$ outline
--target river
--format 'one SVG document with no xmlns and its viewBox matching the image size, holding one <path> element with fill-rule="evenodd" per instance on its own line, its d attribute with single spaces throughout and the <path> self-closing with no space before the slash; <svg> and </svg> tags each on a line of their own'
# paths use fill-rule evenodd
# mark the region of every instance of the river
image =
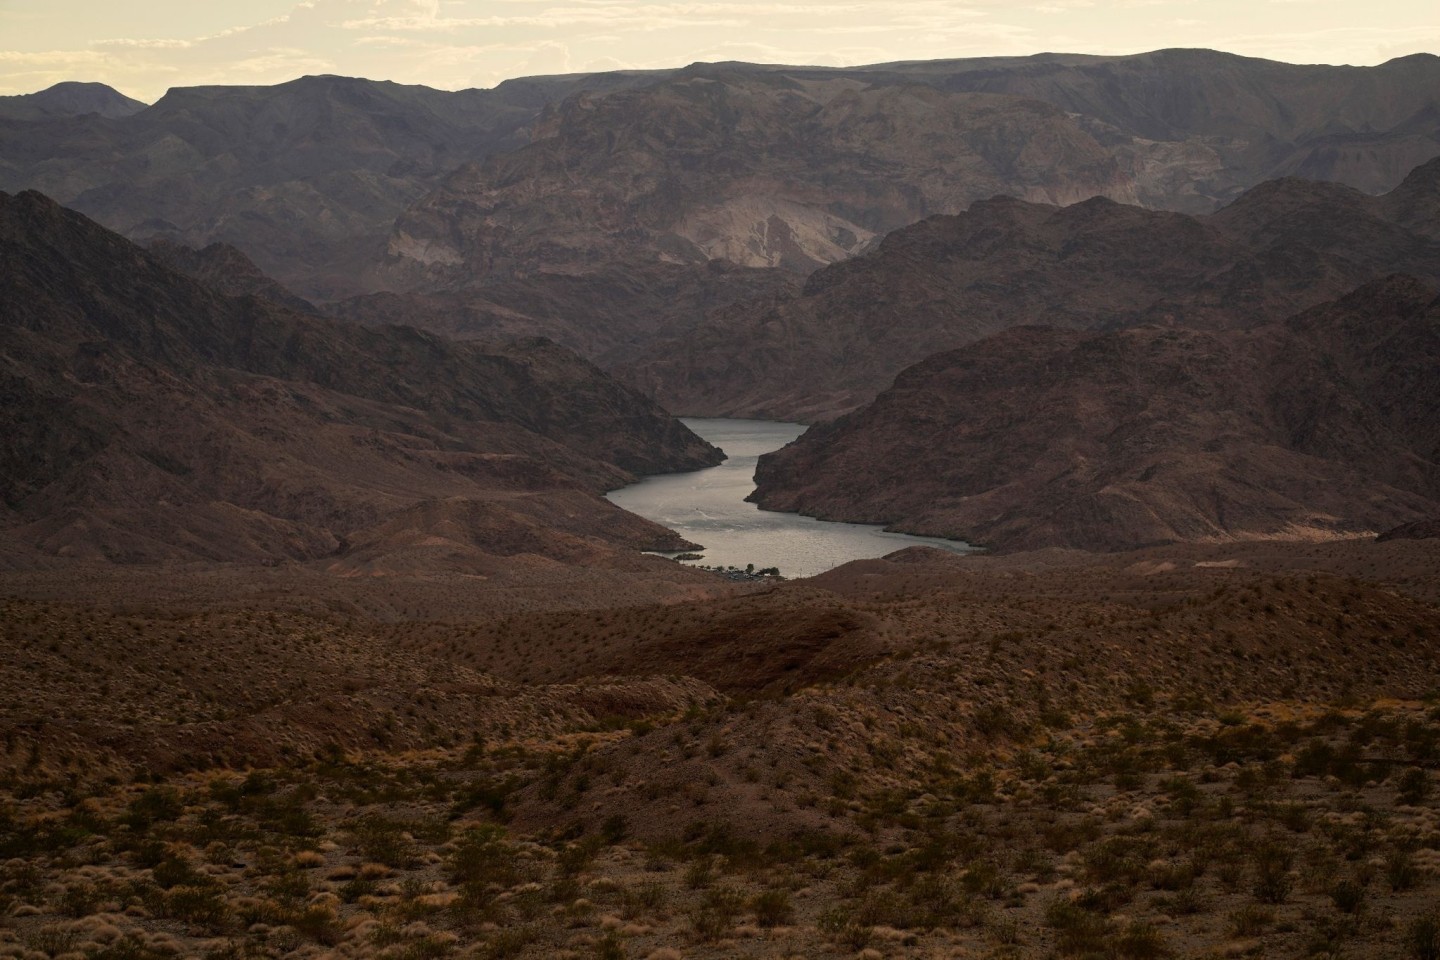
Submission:
<svg viewBox="0 0 1440 960">
<path fill-rule="evenodd" d="M 786 577 L 810 577 L 852 560 L 878 557 L 908 546 L 926 545 L 963 553 L 977 549 L 963 542 L 886 532 L 880 526 L 824 521 L 795 514 L 761 510 L 744 499 L 754 490 L 753 477 L 758 456 L 786 445 L 806 430 L 803 424 L 756 420 L 681 418 L 692 431 L 727 452 L 728 459 L 718 466 L 686 473 L 656 476 L 608 493 L 608 498 L 622 508 L 657 522 L 704 546 L 702 559 L 692 562 L 709 566 L 776 567 Z"/>
</svg>

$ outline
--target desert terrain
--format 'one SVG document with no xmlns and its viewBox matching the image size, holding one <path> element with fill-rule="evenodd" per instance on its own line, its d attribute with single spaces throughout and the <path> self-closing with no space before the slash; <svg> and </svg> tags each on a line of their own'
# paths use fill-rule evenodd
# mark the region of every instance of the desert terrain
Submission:
<svg viewBox="0 0 1440 960">
<path fill-rule="evenodd" d="M 1440 958 L 1440 59 L 1421 52 L 1368 67 L 1299 66 L 1200 49 L 1125 56 L 1041 55 L 822 67 L 727 63 L 530 77 L 463 91 L 327 75 L 269 85 L 176 87 L 148 106 L 102 84 L 70 82 L 0 101 L 0 957 L 18 960 L 580 960 Z M 704 548 L 604 496 L 649 476 L 704 470 L 726 456 L 675 415 L 793 418 L 811 429 L 759 461 L 754 498 L 764 507 L 974 541 L 976 554 L 912 547 L 803 578 L 727 576 L 666 557 Z"/>
</svg>

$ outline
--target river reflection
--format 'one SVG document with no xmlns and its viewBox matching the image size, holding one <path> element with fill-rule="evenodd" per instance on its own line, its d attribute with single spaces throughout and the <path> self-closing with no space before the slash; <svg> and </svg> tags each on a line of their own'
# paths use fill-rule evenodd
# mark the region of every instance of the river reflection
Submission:
<svg viewBox="0 0 1440 960">
<path fill-rule="evenodd" d="M 753 476 L 758 457 L 796 439 L 807 428 L 802 424 L 755 420 L 684 418 L 683 422 L 704 439 L 724 449 L 729 458 L 718 466 L 688 473 L 652 477 L 606 495 L 620 507 L 657 522 L 704 546 L 703 559 L 694 562 L 710 566 L 775 567 L 786 577 L 812 576 L 852 560 L 878 557 L 907 546 L 927 545 L 964 553 L 975 549 L 964 542 L 886 532 L 878 526 L 822 521 L 792 513 L 764 511 L 743 499 L 754 490 Z"/>
</svg>

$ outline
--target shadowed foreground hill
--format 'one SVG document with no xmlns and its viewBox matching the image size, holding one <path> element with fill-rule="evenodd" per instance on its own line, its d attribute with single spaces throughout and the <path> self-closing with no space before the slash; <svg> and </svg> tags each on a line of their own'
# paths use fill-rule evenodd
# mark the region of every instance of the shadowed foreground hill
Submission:
<svg viewBox="0 0 1440 960">
<path fill-rule="evenodd" d="M 720 454 L 662 411 L 569 352 L 538 339 L 498 348 L 447 342 L 405 327 L 361 328 L 306 316 L 253 297 L 229 298 L 169 269 L 143 250 L 36 193 L 0 197 L 0 340 L 6 361 L 1 371 L 3 538 L 9 554 L 103 557 L 114 560 L 363 557 L 368 564 L 400 545 L 408 555 L 484 564 L 486 556 L 533 553 L 569 560 L 593 559 L 614 544 L 673 542 L 673 534 L 609 506 L 597 493 L 644 473 L 692 468 L 717 462 Z"/>
<path fill-rule="evenodd" d="M 431 591 L 435 578 L 342 579 L 301 568 L 288 595 L 281 571 L 237 567 L 165 577 L 179 604 L 153 602 L 154 569 L 106 566 L 80 599 L 71 575 L 0 575 L 0 878 L 0 954 L 27 958 L 39 949 L 163 960 L 195 955 L 281 957 L 324 950 L 364 958 L 967 956 L 1015 957 L 1316 956 L 1314 944 L 1343 944 L 1347 958 L 1425 957 L 1409 948 L 1439 920 L 1440 822 L 1433 803 L 1440 720 L 1436 704 L 1436 541 L 1180 546 L 1119 556 L 1070 552 L 962 558 L 922 547 L 766 588 L 721 582 L 709 600 L 641 605 L 612 593 L 600 607 L 490 616 L 488 585 Z M 412 612 L 396 623 L 358 615 L 384 593 Z M 439 619 L 425 597 L 468 600 L 466 615 Z M 344 595 L 362 606 L 326 613 L 313 600 Z"/>
<path fill-rule="evenodd" d="M 1111 550 L 1176 541 L 1357 536 L 1440 513 L 1440 307 L 1431 288 L 1396 276 L 1283 322 L 1243 331 L 1201 331 L 1147 327 L 1100 334 L 1023 327 L 926 360 L 902 373 L 872 404 L 835 422 L 813 428 L 792 445 L 760 459 L 755 498 L 762 506 L 845 520 L 890 523 L 909 532 L 955 536 L 1009 550 L 1053 546 Z"/>
</svg>

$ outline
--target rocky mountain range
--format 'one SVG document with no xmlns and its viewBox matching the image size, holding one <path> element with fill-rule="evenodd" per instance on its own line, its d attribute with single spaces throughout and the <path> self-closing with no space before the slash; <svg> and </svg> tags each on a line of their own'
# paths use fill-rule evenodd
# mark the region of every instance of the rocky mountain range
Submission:
<svg viewBox="0 0 1440 960">
<path fill-rule="evenodd" d="M 90 225 L 33 234 L 15 226 L 10 301 L 14 479 L 5 499 L 11 541 L 33 551 L 119 557 L 123 539 L 137 558 L 207 556 L 222 539 L 241 557 L 282 556 L 393 556 L 396 539 L 445 528 L 435 542 L 466 556 L 506 502 L 500 548 L 576 557 L 591 548 L 547 540 L 555 530 L 630 544 L 661 536 L 593 503 L 593 494 L 639 473 L 711 463 L 718 454 L 564 348 L 574 347 L 679 412 L 821 420 L 870 402 L 907 365 L 1013 327 L 1034 324 L 1097 332 L 1155 325 L 1221 337 L 1273 323 L 1396 271 L 1440 284 L 1440 160 L 1400 173 L 1440 151 L 1440 59 L 1417 55 L 1372 68 L 1296 67 L 1205 51 L 1164 51 L 1132 57 L 1042 56 L 825 69 L 739 64 L 538 78 L 456 93 L 339 77 L 308 77 L 273 87 L 179 88 L 137 113 L 102 90 L 59 88 L 0 114 L 0 186 L 40 187 L 149 247 L 141 252 Z M 36 196 L 6 201 L 11 223 L 46 223 Z M 397 321 L 492 345 L 463 346 L 389 325 Z M 161 523 L 154 511 L 178 503 L 187 520 Z M 375 446 L 356 442 L 357 423 L 382 432 Z M 136 539 L 137 525 L 190 533 Z M 42 256 L 33 244 L 62 233 L 67 239 Z M 205 469 L 172 451 L 208 450 Z M 263 532 L 210 538 L 229 523 Z M 41 410 L 64 426 L 35 433 Z M 1275 173 L 1332 176 L 1328 184 Z"/>
<path fill-rule="evenodd" d="M 1285 174 L 1330 179 L 1373 193 L 1392 189 L 1410 168 L 1440 153 L 1440 58 L 1422 54 L 1367 68 L 1296 66 L 1195 49 L 1119 57 L 1053 55 L 893 64 L 834 69 L 728 63 L 665 71 L 583 74 L 509 81 L 491 90 L 446 91 L 339 77 L 309 77 L 272 87 L 176 88 L 150 108 L 126 117 L 6 114 L 0 120 L 0 190 L 38 189 L 133 238 L 232 244 L 292 290 L 312 300 L 337 300 L 364 293 L 424 294 L 404 303 L 382 298 L 345 309 L 471 337 L 525 326 L 552 329 L 596 358 L 652 332 L 632 325 L 608 334 L 611 320 L 663 309 L 676 289 L 703 310 L 727 299 L 703 271 L 662 268 L 720 259 L 762 271 L 748 276 L 763 294 L 785 280 L 761 277 L 774 269 L 805 271 L 864 251 L 878 235 L 931 214 L 959 212 L 973 200 L 999 194 L 1062 204 L 1099 195 L 1160 209 L 1207 213 L 1259 182 Z M 634 270 L 645 276 L 602 322 L 584 312 Z M 694 323 L 701 314 L 678 309 L 669 330 Z"/>
<path fill-rule="evenodd" d="M 460 168 L 397 220 L 380 275 L 392 290 L 424 290 L 421 301 L 372 299 L 357 312 L 407 318 L 450 335 L 469 336 L 531 324 L 612 367 L 634 358 L 637 343 L 699 325 L 691 303 L 718 305 L 713 276 L 695 266 L 718 258 L 753 268 L 804 273 L 868 250 L 887 232 L 932 214 L 959 213 L 973 201 L 999 195 L 1063 205 L 1097 196 L 1155 208 L 1207 213 L 1271 176 L 1296 174 L 1347 182 L 1366 192 L 1391 189 L 1411 167 L 1440 153 L 1440 107 L 1433 92 L 1440 59 L 1416 56 L 1365 71 L 1296 67 L 1202 51 L 1166 51 L 1123 58 L 1049 57 L 905 64 L 834 70 L 728 64 L 698 65 L 645 84 L 600 96 L 583 91 L 541 112 L 527 147 Z M 615 302 L 616 274 L 635 277 Z"/>
<path fill-rule="evenodd" d="M 1432 286 L 1395 275 L 1285 321 L 1236 331 L 1149 326 L 1099 333 L 1021 326 L 907 368 L 872 404 L 834 422 L 812 428 L 795 443 L 760 460 L 755 498 L 766 509 L 795 510 L 829 519 L 888 523 L 906 531 L 962 538 L 1008 551 L 1051 546 L 1115 551 L 1164 543 L 1264 539 L 1308 540 L 1375 534 L 1440 513 L 1440 302 Z"/>
<path fill-rule="evenodd" d="M 602 563 L 616 548 L 677 543 L 674 534 L 615 508 L 598 495 L 643 473 L 691 469 L 717 462 L 722 455 L 645 399 L 551 342 L 535 339 L 497 347 L 449 342 L 407 327 L 368 328 L 309 316 L 252 295 L 229 297 L 171 269 L 161 259 L 36 193 L 0 197 L 0 407 L 4 420 L 0 450 L 0 544 L 7 561 L 26 565 L 66 555 L 123 562 L 167 559 L 225 561 L 328 559 L 342 570 L 415 563 L 483 570 L 509 555 Z"/>
<path fill-rule="evenodd" d="M 672 410 L 695 415 L 755 416 L 814 421 L 852 409 L 885 388 L 899 370 L 928 356 L 1015 326 L 1033 324 L 1080 329 L 1162 324 L 1211 329 L 1248 326 L 1280 319 L 1395 271 L 1440 284 L 1440 239 L 1432 211 L 1440 197 L 1440 159 L 1419 167 L 1393 192 L 1377 198 L 1342 185 L 1287 178 L 1258 185 L 1223 210 L 1205 217 L 1145 209 L 1098 198 L 1064 208 L 1006 198 L 982 201 L 958 216 L 937 216 L 890 234 L 871 252 L 812 273 L 798 295 L 740 304 L 716 313 L 676 342 L 655 343 L 627 374 Z"/>
</svg>

